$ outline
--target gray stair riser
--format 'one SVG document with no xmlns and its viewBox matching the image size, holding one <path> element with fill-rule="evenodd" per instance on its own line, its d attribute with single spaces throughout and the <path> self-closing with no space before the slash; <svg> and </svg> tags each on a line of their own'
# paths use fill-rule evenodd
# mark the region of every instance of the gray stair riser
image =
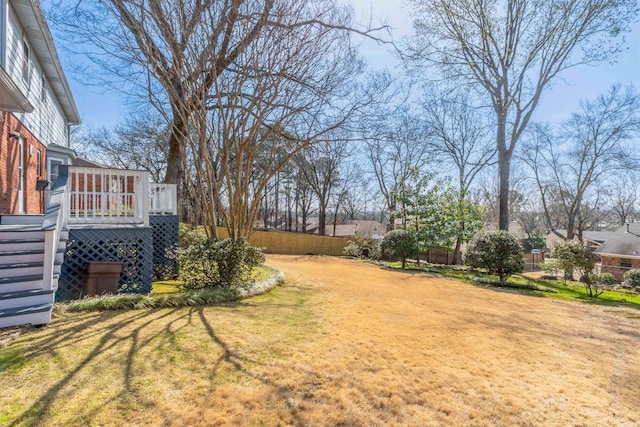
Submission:
<svg viewBox="0 0 640 427">
<path fill-rule="evenodd" d="M 0 252 L 0 266 L 14 264 L 24 262 L 34 262 L 38 261 L 42 262 L 44 258 L 44 252 L 35 253 L 13 254 L 4 254 Z"/>
<path fill-rule="evenodd" d="M 0 240 L 7 240 L 30 239 L 37 239 L 44 240 L 45 232 L 41 230 L 23 231 L 10 230 L 6 230 L 0 229 Z"/>
<path fill-rule="evenodd" d="M 20 282 L 16 282 L 0 283 L 0 292 L 12 292 L 25 291 L 31 289 L 42 289 L 43 285 L 42 278 L 39 279 Z"/>
<path fill-rule="evenodd" d="M 30 324 L 35 325 L 42 325 L 49 324 L 51 320 L 51 310 L 47 312 L 31 313 L 18 315 L 7 317 L 0 318 L 0 328 Z"/>
<path fill-rule="evenodd" d="M 7 243 L 0 242 L 0 255 L 5 252 L 22 251 L 40 251 L 44 252 L 44 240 L 40 241 L 23 241 L 5 242 Z"/>
<path fill-rule="evenodd" d="M 40 214 L 36 214 L 32 215 L 28 214 L 20 214 L 18 215 L 3 215 L 0 219 L 0 225 L 42 225 L 44 217 L 44 215 Z"/>
<path fill-rule="evenodd" d="M 0 270 L 0 277 L 7 278 L 36 275 L 42 275 L 44 267 L 42 265 L 38 266 L 18 267 L 12 268 L 7 268 Z"/>
<path fill-rule="evenodd" d="M 22 306 L 28 306 L 45 304 L 50 303 L 51 305 L 54 301 L 54 298 L 53 294 L 46 294 L 40 295 L 28 296 L 3 300 L 0 300 L 0 310 L 5 309 Z"/>
</svg>

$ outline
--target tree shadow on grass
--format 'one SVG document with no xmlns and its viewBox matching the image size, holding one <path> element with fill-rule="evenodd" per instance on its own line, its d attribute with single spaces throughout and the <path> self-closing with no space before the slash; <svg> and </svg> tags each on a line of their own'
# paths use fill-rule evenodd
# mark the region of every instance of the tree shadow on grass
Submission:
<svg viewBox="0 0 640 427">
<path fill-rule="evenodd" d="M 216 373 L 223 361 L 234 367 L 236 372 L 254 380 L 269 388 L 271 396 L 277 400 L 283 402 L 288 411 L 291 419 L 283 422 L 291 423 L 296 426 L 304 426 L 305 424 L 299 416 L 298 411 L 288 403 L 290 399 L 295 397 L 295 392 L 288 387 L 279 384 L 275 381 L 263 376 L 258 375 L 247 368 L 247 364 L 256 365 L 261 365 L 262 363 L 254 359 L 242 356 L 231 348 L 215 331 L 209 320 L 204 313 L 204 308 L 194 308 L 191 311 L 196 313 L 199 319 L 213 343 L 214 343 L 222 349 L 222 354 L 215 362 L 212 368 L 212 373 Z M 282 306 L 286 304 L 278 304 L 278 306 Z M 289 370 L 294 369 L 289 366 Z"/>
<path fill-rule="evenodd" d="M 12 421 L 8 426 L 29 425 L 39 425 L 49 417 L 54 403 L 66 395 L 63 391 L 77 376 L 104 353 L 123 343 L 130 342 L 124 369 L 123 388 L 118 395 L 123 395 L 133 390 L 131 386 L 133 361 L 137 351 L 156 336 L 152 336 L 143 341 L 140 340 L 140 332 L 151 323 L 161 321 L 169 317 L 174 317 L 165 327 L 165 331 L 170 330 L 172 324 L 180 320 L 182 316 L 175 317 L 177 309 L 143 310 L 129 316 L 121 322 L 117 322 L 117 318 L 122 316 L 124 312 L 104 312 L 84 314 L 85 319 L 77 323 L 77 316 L 70 316 L 57 322 L 56 327 L 51 327 L 14 344 L 22 349 L 22 359 L 30 359 L 45 356 L 51 360 L 63 358 L 66 347 L 75 347 L 82 348 L 89 339 L 98 338 L 97 344 L 71 369 L 59 380 L 42 393 L 35 402 Z M 85 422 L 111 400 L 82 415 Z M 125 330 L 134 323 L 139 323 L 130 332 Z M 105 371 L 104 375 L 110 375 Z"/>
<path fill-rule="evenodd" d="M 136 413 L 127 406 L 141 404 L 147 411 L 164 404 L 161 398 L 148 394 L 148 385 L 140 385 L 135 376 L 143 357 L 162 357 L 162 350 L 181 352 L 186 350 L 178 342 L 178 335 L 190 337 L 194 334 L 210 338 L 215 350 L 194 355 L 211 375 L 213 385 L 221 364 L 227 363 L 237 372 L 259 382 L 271 390 L 275 399 L 286 401 L 292 395 L 288 388 L 261 377 L 249 369 L 264 363 L 241 355 L 220 338 L 212 321 L 206 314 L 206 310 L 220 310 L 232 312 L 238 309 L 252 311 L 254 302 L 236 302 L 213 307 L 205 307 L 74 313 L 59 315 L 49 327 L 25 334 L 0 352 L 0 362 L 7 362 L 0 369 L 8 374 L 5 380 L 33 381 L 33 371 L 20 374 L 26 364 L 35 361 L 40 372 L 57 371 L 62 375 L 53 383 L 43 381 L 45 387 L 41 384 L 27 384 L 31 389 L 27 398 L 31 405 L 10 416 L 9 426 L 39 425 L 55 416 L 70 400 L 91 399 L 75 413 L 66 415 L 66 423 L 76 425 L 89 424 L 111 405 L 125 406 L 126 414 Z M 169 425 L 184 415 L 181 408 L 162 407 L 162 412 L 153 414 Z M 299 302 L 266 301 L 261 304 L 277 316 L 277 312 L 288 307 L 294 312 L 299 309 Z M 296 425 L 304 424 L 296 417 L 296 409 L 286 405 L 290 412 L 290 419 Z M 183 384 L 172 380 L 174 387 L 180 390 Z M 106 380 L 103 391 L 100 380 L 104 374 Z M 87 378 L 97 378 L 89 384 L 83 385 Z M 16 354 L 17 358 L 1 357 L 3 352 L 10 356 Z M 116 356 L 118 361 L 104 360 Z M 172 366 L 164 357 L 162 363 Z"/>
</svg>

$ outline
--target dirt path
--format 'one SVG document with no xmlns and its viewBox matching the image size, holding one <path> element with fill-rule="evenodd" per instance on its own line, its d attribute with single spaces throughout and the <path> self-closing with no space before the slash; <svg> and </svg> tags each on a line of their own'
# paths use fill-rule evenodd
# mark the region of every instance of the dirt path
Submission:
<svg viewBox="0 0 640 427">
<path fill-rule="evenodd" d="M 298 388 L 308 386 L 310 395 L 298 404 L 302 424 L 312 423 L 340 425 L 640 425 L 640 313 L 612 313 L 610 309 L 487 290 L 445 279 L 388 271 L 357 261 L 317 257 L 268 256 L 268 263 L 283 270 L 289 283 L 318 287 L 322 303 L 316 310 L 324 326 L 322 337 L 310 341 L 296 351 L 291 359 L 305 368 L 306 376 L 294 376 L 288 386 Z"/>
</svg>

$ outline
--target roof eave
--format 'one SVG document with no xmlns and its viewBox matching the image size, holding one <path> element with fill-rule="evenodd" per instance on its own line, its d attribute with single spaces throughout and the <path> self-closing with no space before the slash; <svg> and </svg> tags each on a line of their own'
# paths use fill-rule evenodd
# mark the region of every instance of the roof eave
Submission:
<svg viewBox="0 0 640 427">
<path fill-rule="evenodd" d="M 34 108 L 23 94 L 15 83 L 5 70 L 0 65 L 0 111 L 6 111 L 22 113 L 29 113 L 33 112 Z"/>
<path fill-rule="evenodd" d="M 29 37 L 32 42 L 40 38 L 44 44 L 44 48 L 37 43 L 33 43 L 32 47 L 36 55 L 39 59 L 44 72 L 47 76 L 51 83 L 50 87 L 58 99 L 66 118 L 67 123 L 72 124 L 79 124 L 81 120 L 73 95 L 63 69 L 50 31 L 40 4 L 38 0 L 16 0 L 14 3 L 14 9 L 25 29 L 28 30 Z M 50 59 L 50 62 L 44 59 Z M 25 7 L 18 7 L 21 5 Z"/>
</svg>

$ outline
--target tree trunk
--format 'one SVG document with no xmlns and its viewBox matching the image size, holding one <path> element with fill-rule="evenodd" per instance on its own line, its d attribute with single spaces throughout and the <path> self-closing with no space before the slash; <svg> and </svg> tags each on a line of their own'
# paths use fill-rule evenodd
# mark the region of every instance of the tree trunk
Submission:
<svg viewBox="0 0 640 427">
<path fill-rule="evenodd" d="M 326 227 L 326 207 L 322 206 L 322 204 L 320 204 L 319 209 L 319 218 L 318 231 L 320 236 L 325 235 Z"/>
<path fill-rule="evenodd" d="M 506 146 L 506 114 L 498 114 L 498 118 L 497 133 L 496 138 L 498 153 L 499 183 L 499 229 L 508 231 L 509 225 L 509 186 L 511 153 Z"/>
<path fill-rule="evenodd" d="M 456 265 L 460 265 L 462 264 L 461 255 L 461 240 L 459 237 L 456 239 L 456 243 L 454 248 L 453 259 L 453 264 Z"/>
<path fill-rule="evenodd" d="M 183 177 L 183 158 L 182 154 L 183 150 L 183 142 L 182 140 L 186 130 L 186 126 L 180 118 L 178 114 L 174 113 L 173 118 L 173 127 L 169 137 L 169 150 L 167 158 L 167 167 L 165 175 L 164 182 L 170 184 L 181 184 Z M 178 194 L 178 199 L 181 197 Z"/>
</svg>

